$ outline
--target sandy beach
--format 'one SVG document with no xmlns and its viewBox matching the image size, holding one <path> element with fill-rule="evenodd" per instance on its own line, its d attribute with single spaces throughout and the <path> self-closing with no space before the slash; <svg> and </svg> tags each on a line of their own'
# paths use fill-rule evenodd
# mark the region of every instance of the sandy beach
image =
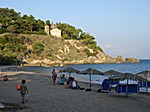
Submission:
<svg viewBox="0 0 150 112">
<path fill-rule="evenodd" d="M 59 85 L 58 84 L 54 85 L 52 83 L 52 79 L 51 81 L 50 76 L 32 72 L 23 72 L 19 71 L 21 72 L 2 72 L 0 76 L 0 78 L 7 74 L 9 78 L 9 81 L 6 81 L 0 80 L 0 103 L 4 104 L 5 108 L 1 109 L 0 108 L 0 112 L 149 112 L 150 110 L 150 95 L 148 94 L 130 94 L 128 98 L 126 98 L 125 94 L 119 94 L 117 93 L 113 90 L 108 93 L 97 93 L 97 91 L 100 87 L 100 85 L 93 84 L 92 89 L 92 91 L 86 92 L 88 91 L 79 90 L 65 89 L 65 86 Z M 15 86 L 19 83 L 20 83 L 22 79 L 26 79 L 28 87 L 30 94 L 29 101 L 24 104 L 21 103 L 21 98 L 20 93 L 16 90 Z M 80 87 L 84 88 L 88 88 L 88 84 L 87 83 L 79 82 Z"/>
</svg>

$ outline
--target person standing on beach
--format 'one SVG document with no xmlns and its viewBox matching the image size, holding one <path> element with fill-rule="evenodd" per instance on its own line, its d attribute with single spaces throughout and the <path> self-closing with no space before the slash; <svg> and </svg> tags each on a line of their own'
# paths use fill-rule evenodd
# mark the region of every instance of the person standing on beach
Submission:
<svg viewBox="0 0 150 112">
<path fill-rule="evenodd" d="M 53 83 L 55 86 L 55 80 L 56 82 L 57 75 L 55 71 L 55 69 L 53 69 L 52 74 Z"/>
<path fill-rule="evenodd" d="M 29 94 L 28 87 L 27 89 L 26 81 L 24 80 L 21 81 L 22 84 L 20 86 L 20 93 L 22 97 L 22 104 L 26 103 L 25 102 L 25 98 L 26 94 Z"/>
</svg>

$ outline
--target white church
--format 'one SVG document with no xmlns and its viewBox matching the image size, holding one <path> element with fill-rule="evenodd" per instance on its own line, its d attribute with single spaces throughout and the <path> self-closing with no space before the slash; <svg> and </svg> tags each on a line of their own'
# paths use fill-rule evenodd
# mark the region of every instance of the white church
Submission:
<svg viewBox="0 0 150 112">
<path fill-rule="evenodd" d="M 49 35 L 51 34 L 52 36 L 57 37 L 61 37 L 61 30 L 58 29 L 56 25 L 51 25 L 51 31 L 48 25 L 45 25 L 45 33 Z"/>
</svg>

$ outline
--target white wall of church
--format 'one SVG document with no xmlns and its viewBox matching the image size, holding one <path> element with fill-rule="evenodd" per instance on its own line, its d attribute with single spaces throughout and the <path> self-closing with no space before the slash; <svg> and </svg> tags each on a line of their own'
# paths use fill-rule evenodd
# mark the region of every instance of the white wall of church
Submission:
<svg viewBox="0 0 150 112">
<path fill-rule="evenodd" d="M 61 30 L 60 30 L 56 28 L 55 28 L 51 30 L 50 31 L 51 35 L 57 37 L 61 37 Z"/>
</svg>

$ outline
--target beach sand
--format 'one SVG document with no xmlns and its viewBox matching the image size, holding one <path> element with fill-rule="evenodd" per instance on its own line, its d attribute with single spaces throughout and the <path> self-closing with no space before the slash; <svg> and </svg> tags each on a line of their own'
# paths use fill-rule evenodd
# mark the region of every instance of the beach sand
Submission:
<svg viewBox="0 0 150 112">
<path fill-rule="evenodd" d="M 119 94 L 117 93 L 113 90 L 108 93 L 97 93 L 97 91 L 100 87 L 100 85 L 94 84 L 93 83 L 92 90 L 92 91 L 75 90 L 69 89 L 65 89 L 65 86 L 59 85 L 58 84 L 54 85 L 52 83 L 50 76 L 37 73 L 29 72 L 2 72 L 0 76 L 0 78 L 7 74 L 10 80 L 6 81 L 0 80 L 0 103 L 4 104 L 5 108 L 4 109 L 0 109 L 0 112 L 149 112 L 150 110 L 150 95 L 148 94 L 130 94 L 128 98 L 126 98 L 125 94 Z M 16 90 L 15 86 L 19 83 L 20 83 L 22 79 L 26 79 L 28 87 L 30 94 L 29 101 L 24 104 L 21 103 L 21 98 L 20 93 Z M 87 83 L 79 82 L 80 87 L 84 88 L 88 88 L 88 84 Z"/>
</svg>

